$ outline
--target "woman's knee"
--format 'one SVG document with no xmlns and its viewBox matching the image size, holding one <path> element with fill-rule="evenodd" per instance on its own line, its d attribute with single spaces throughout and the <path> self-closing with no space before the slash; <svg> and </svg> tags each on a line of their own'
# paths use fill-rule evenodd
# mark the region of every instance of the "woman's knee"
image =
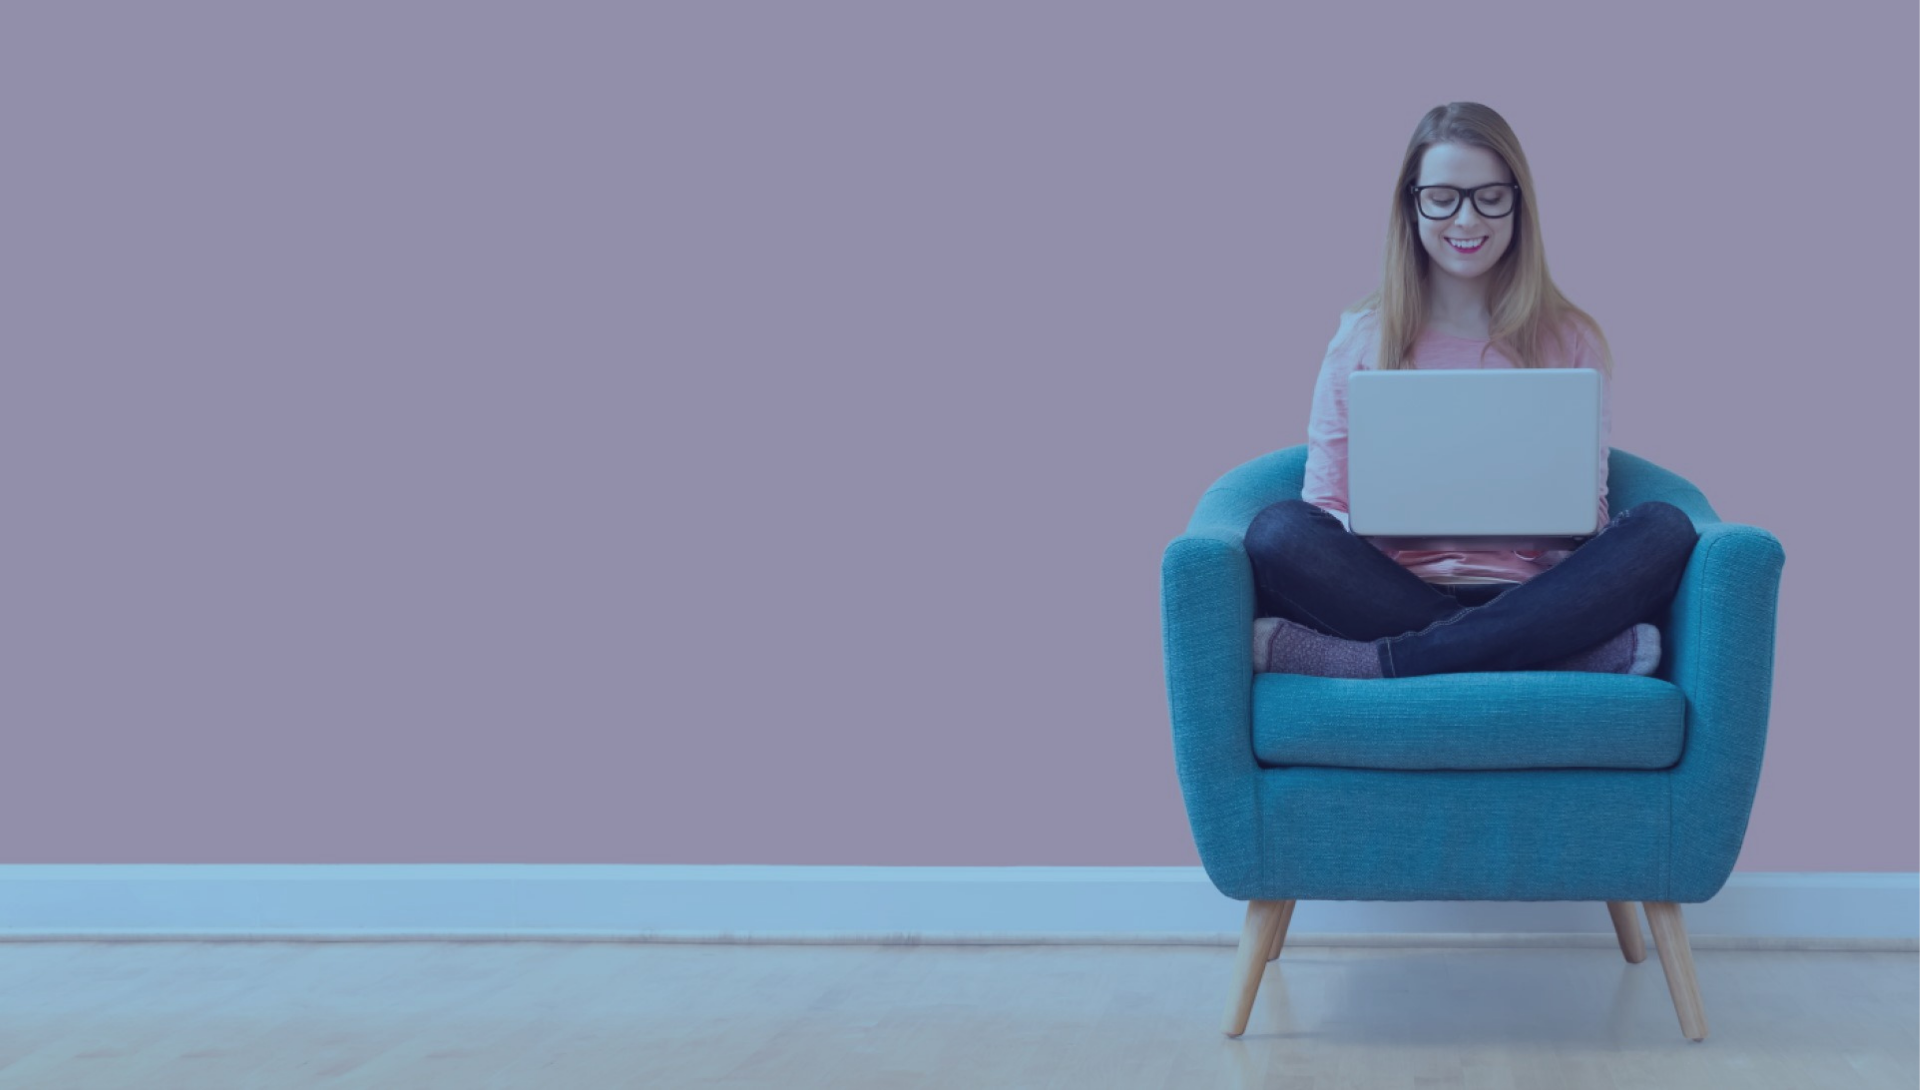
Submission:
<svg viewBox="0 0 1920 1090">
<path fill-rule="evenodd" d="M 1622 514 L 1632 514 L 1636 522 L 1645 522 L 1656 526 L 1689 549 L 1699 536 L 1691 518 L 1684 510 L 1668 502 L 1656 500 L 1648 500 L 1635 505 Z"/>
<path fill-rule="evenodd" d="M 1691 518 L 1684 510 L 1669 502 L 1657 500 L 1645 500 L 1629 509 L 1639 517 L 1692 529 L 1693 525 Z"/>
<path fill-rule="evenodd" d="M 1246 538 L 1249 549 L 1270 549 L 1294 535 L 1317 518 L 1327 519 L 1337 526 L 1339 521 L 1322 509 L 1301 499 L 1294 498 L 1278 501 L 1262 509 L 1255 515 L 1248 528 Z"/>
</svg>

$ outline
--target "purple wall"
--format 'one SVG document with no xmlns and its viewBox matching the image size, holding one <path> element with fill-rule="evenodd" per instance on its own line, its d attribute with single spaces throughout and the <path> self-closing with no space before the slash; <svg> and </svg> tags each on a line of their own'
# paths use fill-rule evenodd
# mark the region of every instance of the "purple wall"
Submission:
<svg viewBox="0 0 1920 1090">
<path fill-rule="evenodd" d="M 1614 5 L 1555 16 L 1534 5 L 1116 10 L 1112 5 L 301 4 L 11 9 L 0 37 L 8 112 L 4 459 L 9 480 L 4 862 L 428 862 L 1197 865 L 1172 765 L 1159 634 L 1159 557 L 1208 483 L 1242 460 L 1303 441 L 1313 381 L 1341 309 L 1377 279 L 1387 190 L 1413 124 L 1433 104 L 1469 98 L 1503 111 L 1530 153 L 1553 274 L 1607 329 L 1617 355 L 1613 442 L 1692 478 L 1727 519 L 1769 528 L 1786 546 L 1770 748 L 1741 870 L 1879 871 L 1916 869 L 1916 12 L 1911 4 L 1786 7 L 1735 19 L 1723 3 Z"/>
</svg>

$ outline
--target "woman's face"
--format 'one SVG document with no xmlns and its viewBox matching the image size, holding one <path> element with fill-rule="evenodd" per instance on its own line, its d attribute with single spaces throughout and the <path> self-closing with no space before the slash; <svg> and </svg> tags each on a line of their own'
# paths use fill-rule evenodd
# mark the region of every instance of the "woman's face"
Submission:
<svg viewBox="0 0 1920 1090">
<path fill-rule="evenodd" d="M 1511 245 L 1517 201 L 1512 189 L 1483 191 L 1480 195 L 1482 204 L 1499 198 L 1504 215 L 1489 217 L 1463 195 L 1438 219 L 1429 218 L 1414 209 L 1420 242 L 1430 258 L 1432 274 L 1470 280 L 1484 274 L 1496 264 Z M 1430 146 L 1424 154 L 1415 185 L 1450 185 L 1463 191 L 1490 183 L 1515 181 L 1500 157 L 1482 147 L 1443 143 Z M 1459 240 L 1470 245 L 1476 240 L 1482 240 L 1476 250 L 1464 253 L 1449 240 Z"/>
</svg>

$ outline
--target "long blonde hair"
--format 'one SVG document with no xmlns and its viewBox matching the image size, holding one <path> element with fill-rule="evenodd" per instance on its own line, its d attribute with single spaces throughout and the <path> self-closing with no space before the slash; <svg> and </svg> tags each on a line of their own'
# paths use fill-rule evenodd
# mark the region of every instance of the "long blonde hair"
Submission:
<svg viewBox="0 0 1920 1090">
<path fill-rule="evenodd" d="M 1454 102 L 1433 108 L 1421 119 L 1408 145 L 1401 170 L 1393 188 L 1381 287 L 1346 310 L 1345 314 L 1378 309 L 1380 336 L 1376 367 L 1381 370 L 1410 368 L 1409 357 L 1428 317 L 1426 280 L 1431 259 L 1418 238 L 1417 212 L 1409 188 L 1417 179 L 1422 156 L 1434 144 L 1447 143 L 1485 148 L 1507 164 L 1519 189 L 1513 236 L 1508 250 L 1489 272 L 1490 339 L 1481 356 L 1497 344 L 1519 367 L 1544 368 L 1549 337 L 1569 354 L 1573 346 L 1559 339 L 1574 322 L 1587 327 L 1600 347 L 1602 373 L 1612 378 L 1612 353 L 1597 322 L 1558 291 L 1549 274 L 1539 229 L 1538 202 L 1528 163 L 1509 124 L 1491 108 L 1475 102 Z"/>
</svg>

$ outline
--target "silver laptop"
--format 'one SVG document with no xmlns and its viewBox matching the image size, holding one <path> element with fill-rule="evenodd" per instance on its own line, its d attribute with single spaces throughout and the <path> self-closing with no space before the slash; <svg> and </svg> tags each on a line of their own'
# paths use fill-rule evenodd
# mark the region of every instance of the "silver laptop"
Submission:
<svg viewBox="0 0 1920 1090">
<path fill-rule="evenodd" d="M 1597 531 L 1599 491 L 1600 375 L 1590 367 L 1535 369 L 1419 369 L 1352 372 L 1348 392 L 1348 519 L 1353 533 L 1380 539 L 1385 547 L 1413 549 L 1485 549 L 1518 546 L 1571 547 Z"/>
</svg>

